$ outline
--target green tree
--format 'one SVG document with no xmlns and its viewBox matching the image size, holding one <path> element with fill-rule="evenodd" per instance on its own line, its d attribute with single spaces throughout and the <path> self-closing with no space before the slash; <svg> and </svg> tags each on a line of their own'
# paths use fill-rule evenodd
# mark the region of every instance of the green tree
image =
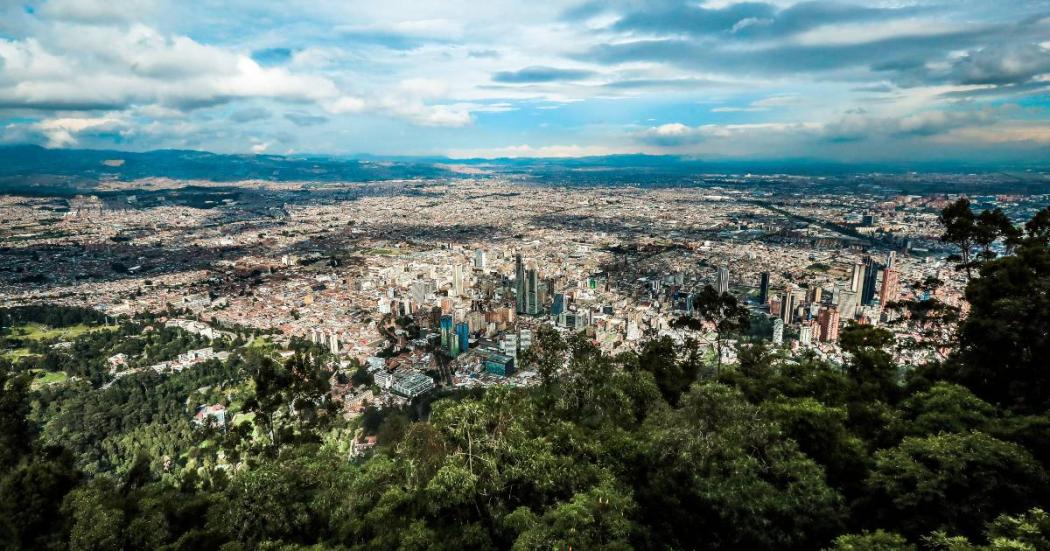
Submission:
<svg viewBox="0 0 1050 551">
<path fill-rule="evenodd" d="M 906 437 L 898 447 L 875 452 L 875 465 L 867 483 L 880 520 L 887 526 L 894 526 L 906 534 L 916 536 L 937 530 L 972 536 L 998 512 L 1023 511 L 1046 498 L 1048 486 L 1047 474 L 1027 451 L 1017 445 L 1001 441 L 982 433 L 945 433 L 924 437 Z"/>
</svg>

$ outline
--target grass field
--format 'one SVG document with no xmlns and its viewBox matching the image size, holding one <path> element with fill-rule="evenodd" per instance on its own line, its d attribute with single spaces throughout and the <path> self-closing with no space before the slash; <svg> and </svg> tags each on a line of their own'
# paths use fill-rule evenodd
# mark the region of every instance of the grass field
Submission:
<svg viewBox="0 0 1050 551">
<path fill-rule="evenodd" d="M 58 328 L 51 328 L 42 324 L 32 323 L 25 323 L 11 328 L 10 336 L 35 340 L 55 339 L 68 340 L 92 331 L 103 330 L 108 329 L 104 326 L 91 326 L 84 324 L 80 324 L 68 327 Z"/>
<path fill-rule="evenodd" d="M 26 348 L 15 348 L 17 349 L 8 350 L 0 353 L 0 357 L 6 360 L 14 362 L 20 359 L 20 358 L 32 355 L 30 351 Z"/>
<path fill-rule="evenodd" d="M 64 372 L 48 372 L 35 369 L 30 371 L 34 376 L 31 386 L 34 389 L 68 380 L 68 375 Z"/>
</svg>

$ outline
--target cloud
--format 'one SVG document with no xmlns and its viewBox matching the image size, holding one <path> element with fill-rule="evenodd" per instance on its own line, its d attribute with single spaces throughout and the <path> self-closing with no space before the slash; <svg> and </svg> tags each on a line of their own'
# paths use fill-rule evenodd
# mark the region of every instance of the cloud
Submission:
<svg viewBox="0 0 1050 551">
<path fill-rule="evenodd" d="M 326 77 L 293 73 L 283 68 L 264 68 L 249 57 L 199 43 L 185 36 L 166 36 L 149 27 L 134 25 L 128 28 L 104 27 L 76 27 L 46 43 L 35 38 L 20 40 L 0 40 L 0 58 L 4 66 L 0 78 L 0 106 L 48 110 L 114 110 L 137 104 L 154 104 L 185 109 L 224 103 L 236 98 L 273 98 L 292 101 L 316 101 L 338 96 L 339 92 L 334 83 Z"/>
<path fill-rule="evenodd" d="M 260 107 L 255 107 L 253 108 L 241 109 L 230 114 L 229 118 L 232 122 L 245 123 L 267 119 L 271 117 L 272 113 L 267 109 Z"/>
<path fill-rule="evenodd" d="M 1050 50 L 1038 44 L 1000 44 L 969 52 L 954 63 L 950 71 L 951 80 L 963 84 L 991 84 L 996 85 L 1013 84 L 1026 82 L 1039 75 L 1050 73 Z"/>
<path fill-rule="evenodd" d="M 978 110 L 948 111 L 927 111 L 899 117 L 873 117 L 863 113 L 849 113 L 837 121 L 827 124 L 824 129 L 824 138 L 833 141 L 853 141 L 866 140 L 876 137 L 904 138 L 913 137 L 930 137 L 968 126 L 972 126 L 997 120 L 1005 109 L 989 109 Z"/>
<path fill-rule="evenodd" d="M 595 156 L 635 152 L 635 150 L 627 150 L 605 146 L 557 145 L 542 146 L 536 147 L 528 145 L 511 146 L 492 148 L 451 150 L 446 152 L 447 156 L 454 159 L 483 158 L 491 159 L 496 158 L 561 158 Z"/>
<path fill-rule="evenodd" d="M 63 118 L 49 119 L 38 122 L 32 126 L 47 138 L 47 147 L 59 148 L 78 144 L 78 135 L 89 131 L 93 133 L 118 131 L 126 127 L 126 121 L 118 117 L 109 116 L 107 117 Z"/>
<path fill-rule="evenodd" d="M 286 119 L 301 127 L 311 126 L 323 124 L 329 121 L 329 119 L 325 117 L 317 115 L 312 115 L 305 113 L 292 112 L 284 114 Z"/>
<path fill-rule="evenodd" d="M 102 24 L 132 21 L 136 18 L 152 12 L 158 7 L 155 0 L 123 0 L 118 2 L 111 0 L 47 0 L 38 8 L 37 13 L 42 16 L 58 20 L 95 24 Z"/>
<path fill-rule="evenodd" d="M 560 81 L 577 81 L 587 79 L 594 75 L 594 71 L 579 69 L 570 69 L 542 66 L 531 66 L 515 71 L 502 71 L 493 74 L 492 81 L 506 83 L 544 83 Z"/>
</svg>

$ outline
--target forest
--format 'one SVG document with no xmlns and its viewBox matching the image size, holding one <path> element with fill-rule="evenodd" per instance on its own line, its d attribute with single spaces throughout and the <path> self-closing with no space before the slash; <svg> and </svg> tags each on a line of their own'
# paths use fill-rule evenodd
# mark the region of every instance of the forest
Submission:
<svg viewBox="0 0 1050 551">
<path fill-rule="evenodd" d="M 76 384 L 32 389 L 27 364 L 2 361 L 0 373 L 0 547 L 8 549 L 322 550 L 409 549 L 593 549 L 1006 551 L 1050 549 L 1050 266 L 1050 207 L 1018 227 L 993 211 L 974 213 L 965 199 L 944 209 L 945 242 L 958 245 L 957 267 L 968 275 L 965 316 L 931 299 L 894 306 L 931 326 L 950 325 L 947 359 L 918 366 L 896 365 L 892 351 L 901 344 L 884 328 L 852 324 L 839 334 L 846 361 L 836 365 L 811 354 L 793 356 L 755 340 L 725 315 L 732 303 L 715 310 L 728 334 L 737 331 L 737 362 L 717 366 L 702 353 L 664 338 L 647 342 L 637 353 L 606 356 L 584 337 L 540 329 L 522 362 L 541 374 L 542 385 L 449 395 L 412 411 L 371 411 L 347 422 L 328 398 L 332 376 L 322 351 L 299 341 L 285 360 L 259 347 L 238 347 L 227 362 L 213 362 L 167 377 L 145 373 L 100 388 L 99 362 L 123 344 L 108 341 L 120 331 L 80 337 L 99 341 L 72 360 L 64 355 L 51 367 L 82 374 Z M 248 420 L 225 431 L 211 423 L 192 427 L 193 405 L 234 396 Z M 180 335 L 137 337 L 134 352 L 166 357 L 198 342 L 179 343 Z M 56 323 L 79 323 L 92 315 L 27 310 L 18 314 Z M 377 448 L 362 457 L 350 453 L 353 439 L 378 434 Z"/>
</svg>

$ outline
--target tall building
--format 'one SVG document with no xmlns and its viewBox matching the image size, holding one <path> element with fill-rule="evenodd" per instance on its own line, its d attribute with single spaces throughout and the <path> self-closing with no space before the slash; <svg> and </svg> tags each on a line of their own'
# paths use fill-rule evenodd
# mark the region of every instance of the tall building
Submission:
<svg viewBox="0 0 1050 551">
<path fill-rule="evenodd" d="M 716 289 L 720 295 L 729 292 L 729 271 L 727 267 L 723 266 L 718 268 L 716 276 Z"/>
<path fill-rule="evenodd" d="M 453 331 L 453 319 L 451 315 L 443 315 L 440 319 L 440 329 L 441 345 L 443 349 L 450 352 L 452 346 L 452 342 L 454 338 Z"/>
<path fill-rule="evenodd" d="M 854 293 L 860 294 L 863 288 L 865 266 L 860 260 L 853 265 L 851 276 L 850 290 Z"/>
<path fill-rule="evenodd" d="M 786 324 L 793 322 L 794 311 L 796 306 L 794 293 L 790 291 L 786 291 L 781 294 L 781 302 L 780 319 Z"/>
<path fill-rule="evenodd" d="M 523 258 L 520 254 L 515 255 L 516 301 L 516 309 L 517 313 L 527 313 L 526 304 L 526 276 Z"/>
<path fill-rule="evenodd" d="M 458 264 L 453 266 L 453 290 L 454 296 L 459 297 L 463 296 L 464 292 L 463 271 L 462 266 Z"/>
<path fill-rule="evenodd" d="M 455 327 L 456 338 L 458 345 L 457 349 L 460 354 L 469 350 L 469 334 L 470 332 L 468 323 L 460 322 Z"/>
<path fill-rule="evenodd" d="M 822 309 L 818 315 L 817 321 L 820 332 L 820 340 L 824 342 L 833 342 L 837 340 L 839 329 L 840 316 L 838 310 L 834 307 Z"/>
<path fill-rule="evenodd" d="M 783 320 L 778 318 L 773 320 L 772 335 L 772 340 L 773 344 L 778 346 L 783 344 L 784 322 Z"/>
<path fill-rule="evenodd" d="M 860 305 L 867 305 L 871 303 L 875 296 L 878 273 L 881 267 L 871 256 L 867 256 L 864 261 L 864 273 L 862 289 L 860 300 Z"/>
<path fill-rule="evenodd" d="M 487 260 L 485 251 L 478 248 L 475 252 L 474 263 L 474 268 L 480 270 L 486 270 Z"/>
<path fill-rule="evenodd" d="M 807 346 L 812 343 L 813 333 L 814 326 L 813 326 L 812 322 L 808 322 L 799 327 L 799 341 L 801 345 Z"/>
<path fill-rule="evenodd" d="M 536 269 L 530 269 L 526 271 L 526 284 L 525 288 L 526 308 L 526 313 L 533 315 L 539 314 L 541 310 L 539 283 L 538 273 Z"/>
<path fill-rule="evenodd" d="M 763 272 L 760 274 L 759 289 L 759 295 L 758 299 L 760 304 L 766 304 L 769 298 L 769 290 L 770 276 L 769 272 Z"/>
<path fill-rule="evenodd" d="M 893 267 L 887 267 L 883 272 L 879 301 L 881 306 L 885 307 L 887 303 L 897 300 L 899 291 L 899 273 Z"/>
<path fill-rule="evenodd" d="M 554 295 L 552 306 L 550 312 L 552 316 L 558 316 L 565 311 L 565 302 L 566 298 L 564 294 L 558 293 Z"/>
</svg>

